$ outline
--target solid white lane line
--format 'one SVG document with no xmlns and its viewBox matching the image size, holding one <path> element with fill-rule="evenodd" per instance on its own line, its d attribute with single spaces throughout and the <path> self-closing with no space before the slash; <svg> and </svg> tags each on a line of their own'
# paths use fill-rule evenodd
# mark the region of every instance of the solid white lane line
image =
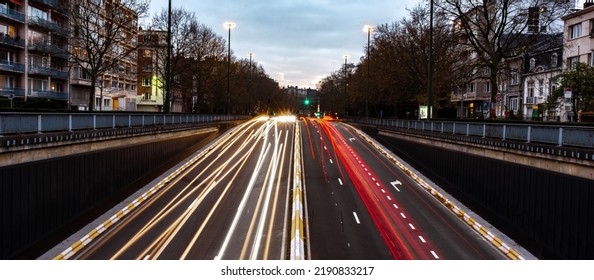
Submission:
<svg viewBox="0 0 594 280">
<path fill-rule="evenodd" d="M 354 217 L 358 225 L 359 223 L 360 225 L 360 221 L 356 213 L 357 212 L 353 212 Z"/>
</svg>

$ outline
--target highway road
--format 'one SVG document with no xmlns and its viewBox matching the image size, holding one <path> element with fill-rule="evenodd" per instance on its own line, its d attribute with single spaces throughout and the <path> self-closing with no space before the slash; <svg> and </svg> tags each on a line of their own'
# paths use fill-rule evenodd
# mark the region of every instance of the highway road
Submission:
<svg viewBox="0 0 594 280">
<path fill-rule="evenodd" d="M 232 129 L 207 148 L 195 155 L 169 176 L 166 183 L 159 183 L 158 191 L 153 187 L 59 255 L 56 259 L 148 259 L 259 260 L 292 258 L 295 222 L 303 222 L 305 232 L 298 232 L 306 244 L 304 252 L 306 258 L 339 260 L 412 259 L 507 259 L 504 254 L 455 215 L 408 174 L 404 172 L 354 128 L 340 122 L 309 118 L 296 121 L 294 117 L 262 117 L 250 120 Z M 295 187 L 293 178 L 303 178 L 304 203 L 306 214 L 303 220 L 293 218 Z"/>
<path fill-rule="evenodd" d="M 121 220 L 70 258 L 75 259 L 207 259 L 211 260 L 226 259 L 285 259 L 288 229 L 289 201 L 288 193 L 293 149 L 295 120 L 290 118 L 257 118 L 242 124 L 223 137 L 204 154 L 198 155 L 195 161 L 138 208 L 124 216 Z"/>
<path fill-rule="evenodd" d="M 506 256 L 462 221 L 364 139 L 351 127 L 345 124 L 317 119 L 309 119 L 301 122 L 305 181 L 310 235 L 311 259 L 506 259 Z"/>
</svg>

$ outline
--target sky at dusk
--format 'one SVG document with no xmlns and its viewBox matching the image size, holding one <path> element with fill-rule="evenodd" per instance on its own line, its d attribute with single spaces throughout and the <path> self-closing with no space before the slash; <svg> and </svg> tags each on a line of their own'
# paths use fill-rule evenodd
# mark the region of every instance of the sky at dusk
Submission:
<svg viewBox="0 0 594 280">
<path fill-rule="evenodd" d="M 172 0 L 172 7 L 182 7 L 188 11 L 194 12 L 199 21 L 227 40 L 229 35 L 223 24 L 227 21 L 234 21 L 237 25 L 231 32 L 231 49 L 237 58 L 249 58 L 249 52 L 254 53 L 253 60 L 263 66 L 267 74 L 278 82 L 282 86 L 297 86 L 301 88 L 315 88 L 319 81 L 333 72 L 340 69 L 344 63 L 344 55 L 349 55 L 348 62 L 357 63 L 364 55 L 364 51 L 367 44 L 367 33 L 363 31 L 363 27 L 368 24 L 373 26 L 396 21 L 408 16 L 408 9 L 415 7 L 422 0 L 255 0 L 196 0 L 190 1 Z M 151 0 L 150 9 L 150 17 L 168 6 L 168 0 Z"/>
</svg>

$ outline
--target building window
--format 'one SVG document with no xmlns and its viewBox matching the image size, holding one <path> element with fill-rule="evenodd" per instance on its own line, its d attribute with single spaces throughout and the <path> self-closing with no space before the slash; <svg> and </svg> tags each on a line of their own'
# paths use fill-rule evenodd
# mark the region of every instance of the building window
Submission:
<svg viewBox="0 0 594 280">
<path fill-rule="evenodd" d="M 149 78 L 146 78 L 142 79 L 142 86 L 145 87 L 150 87 L 151 85 L 151 79 Z"/>
<path fill-rule="evenodd" d="M 536 62 L 535 58 L 531 58 L 529 61 L 529 68 L 532 72 L 535 68 Z"/>
<path fill-rule="evenodd" d="M 490 82 L 486 82 L 484 85 L 484 92 L 486 93 L 490 93 L 491 91 L 491 84 Z"/>
<path fill-rule="evenodd" d="M 475 83 L 469 83 L 467 86 L 467 92 L 470 93 L 474 93 L 475 91 Z"/>
<path fill-rule="evenodd" d="M 582 26 L 581 23 L 580 23 L 573 25 L 569 26 L 569 37 L 570 39 L 574 39 L 580 37 L 581 35 Z"/>
<path fill-rule="evenodd" d="M 557 53 L 553 53 L 555 54 L 552 54 L 551 59 L 551 68 L 556 68 L 558 65 L 558 57 Z"/>
<path fill-rule="evenodd" d="M 518 76 L 518 72 L 515 70 L 514 69 L 511 73 L 511 79 L 510 84 L 513 85 L 517 85 L 519 82 Z"/>
<path fill-rule="evenodd" d="M 519 98 L 515 97 L 511 97 L 513 98 L 510 98 L 509 109 L 515 111 L 517 111 L 519 107 Z"/>
<path fill-rule="evenodd" d="M 568 65 L 570 69 L 575 69 L 576 66 L 579 61 L 579 56 L 575 56 L 575 57 L 568 58 Z"/>
<path fill-rule="evenodd" d="M 539 82 L 538 89 L 538 96 L 543 96 L 544 94 L 544 80 L 540 79 L 542 80 L 537 81 Z"/>
<path fill-rule="evenodd" d="M 144 52 L 144 57 L 151 57 L 151 50 L 147 49 L 145 49 Z"/>
<path fill-rule="evenodd" d="M 527 89 L 527 96 L 530 97 L 534 97 L 534 82 L 528 82 Z"/>
</svg>

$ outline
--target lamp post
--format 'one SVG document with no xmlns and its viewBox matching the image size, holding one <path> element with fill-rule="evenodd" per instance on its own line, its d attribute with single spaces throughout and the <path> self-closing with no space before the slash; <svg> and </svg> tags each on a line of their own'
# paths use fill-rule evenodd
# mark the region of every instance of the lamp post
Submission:
<svg viewBox="0 0 594 280">
<path fill-rule="evenodd" d="M 252 58 L 254 54 L 253 52 L 249 52 L 249 77 L 248 96 L 248 114 L 251 114 L 251 97 L 252 79 Z"/>
<path fill-rule="evenodd" d="M 433 60 L 433 24 L 434 4 L 434 0 L 430 0 L 430 16 L 429 39 L 429 43 L 428 66 L 428 119 L 431 121 L 432 117 L 433 95 L 432 97 L 433 89 Z"/>
<path fill-rule="evenodd" d="M 343 118 L 347 116 L 347 65 L 348 55 L 344 55 L 344 95 L 344 107 Z"/>
<path fill-rule="evenodd" d="M 170 114 L 171 86 L 171 54 L 172 42 L 171 38 L 172 34 L 171 27 L 171 17 L 172 11 L 171 4 L 171 0 L 168 0 L 168 14 L 167 37 L 167 53 L 165 75 L 166 73 L 165 83 L 166 81 L 165 98 L 165 102 L 163 110 L 165 114 Z"/>
<path fill-rule="evenodd" d="M 368 102 L 370 84 L 370 35 L 373 30 L 373 27 L 369 25 L 365 25 L 364 27 L 364 31 L 366 31 L 368 40 L 367 45 L 367 75 L 366 92 L 365 103 L 366 101 L 365 115 L 366 119 L 369 117 Z"/>
<path fill-rule="evenodd" d="M 231 51 L 231 29 L 235 28 L 235 23 L 233 22 L 225 22 L 224 25 L 228 30 L 228 55 L 227 84 L 227 114 L 230 115 L 230 71 Z"/>
</svg>

